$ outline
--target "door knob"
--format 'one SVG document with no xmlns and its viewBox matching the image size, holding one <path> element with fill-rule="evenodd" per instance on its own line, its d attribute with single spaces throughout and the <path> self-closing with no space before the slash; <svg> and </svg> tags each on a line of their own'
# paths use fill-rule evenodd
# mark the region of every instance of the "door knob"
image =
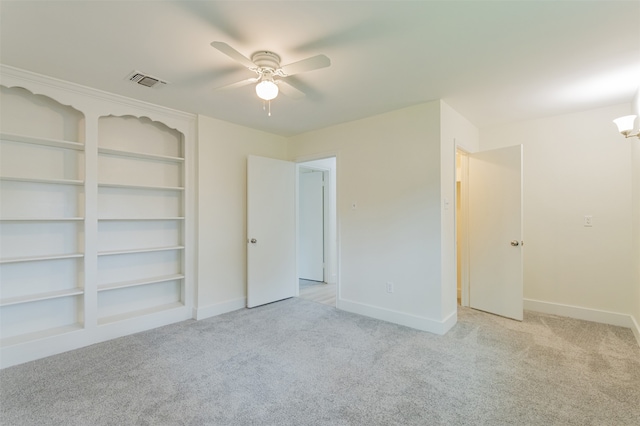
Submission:
<svg viewBox="0 0 640 426">
<path fill-rule="evenodd" d="M 512 245 L 510 246 L 519 246 L 520 242 L 519 244 L 519 241 L 515 240 L 512 240 L 510 244 Z"/>
<path fill-rule="evenodd" d="M 257 243 L 257 240 L 255 238 L 251 238 L 253 239 L 250 239 L 250 243 L 255 244 Z"/>
</svg>

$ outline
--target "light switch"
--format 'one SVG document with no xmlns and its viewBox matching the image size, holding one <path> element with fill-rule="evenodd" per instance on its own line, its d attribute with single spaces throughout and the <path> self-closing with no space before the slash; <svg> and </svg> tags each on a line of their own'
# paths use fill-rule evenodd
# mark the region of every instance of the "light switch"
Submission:
<svg viewBox="0 0 640 426">
<path fill-rule="evenodd" d="M 585 215 L 584 218 L 584 227 L 592 227 L 592 216 L 590 215 Z"/>
</svg>

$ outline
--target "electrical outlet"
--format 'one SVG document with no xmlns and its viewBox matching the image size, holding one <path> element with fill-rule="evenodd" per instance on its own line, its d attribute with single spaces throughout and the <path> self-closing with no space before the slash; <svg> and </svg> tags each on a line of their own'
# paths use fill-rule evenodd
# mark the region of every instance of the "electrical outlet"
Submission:
<svg viewBox="0 0 640 426">
<path fill-rule="evenodd" d="M 387 282 L 386 285 L 386 289 L 387 293 L 394 293 L 394 283 L 392 282 Z"/>
<path fill-rule="evenodd" d="M 591 227 L 593 226 L 592 221 L 592 216 L 588 215 L 585 215 L 584 218 L 584 227 Z"/>
</svg>

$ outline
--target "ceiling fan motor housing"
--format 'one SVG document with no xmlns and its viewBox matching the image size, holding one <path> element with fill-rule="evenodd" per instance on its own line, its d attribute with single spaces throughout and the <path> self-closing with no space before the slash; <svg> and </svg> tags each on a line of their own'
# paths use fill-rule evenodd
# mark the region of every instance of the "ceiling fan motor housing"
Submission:
<svg viewBox="0 0 640 426">
<path fill-rule="evenodd" d="M 253 63 L 259 67 L 263 71 L 269 71 L 272 73 L 276 70 L 280 68 L 280 57 L 276 54 L 272 52 L 268 51 L 259 51 L 252 55 L 251 59 Z"/>
</svg>

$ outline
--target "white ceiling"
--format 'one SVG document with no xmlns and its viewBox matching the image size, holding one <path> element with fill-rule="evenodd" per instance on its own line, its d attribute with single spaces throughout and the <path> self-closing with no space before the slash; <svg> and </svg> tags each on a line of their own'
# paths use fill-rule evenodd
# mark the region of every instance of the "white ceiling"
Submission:
<svg viewBox="0 0 640 426">
<path fill-rule="evenodd" d="M 374 1 L 5 1 L 0 1 L 0 59 L 1 63 L 114 93 L 287 136 L 436 99 L 444 100 L 479 127 L 631 101 L 640 81 L 640 1 Z M 211 41 L 224 41 L 249 57 L 257 50 L 272 50 L 281 56 L 283 65 L 323 53 L 331 59 L 331 67 L 289 77 L 291 83 L 308 94 L 306 98 L 297 102 L 282 95 L 272 102 L 272 117 L 268 117 L 251 86 L 227 91 L 212 91 L 216 87 L 255 75 L 210 46 Z M 148 89 L 125 80 L 134 69 L 167 80 L 170 84 L 159 89 Z"/>
</svg>

